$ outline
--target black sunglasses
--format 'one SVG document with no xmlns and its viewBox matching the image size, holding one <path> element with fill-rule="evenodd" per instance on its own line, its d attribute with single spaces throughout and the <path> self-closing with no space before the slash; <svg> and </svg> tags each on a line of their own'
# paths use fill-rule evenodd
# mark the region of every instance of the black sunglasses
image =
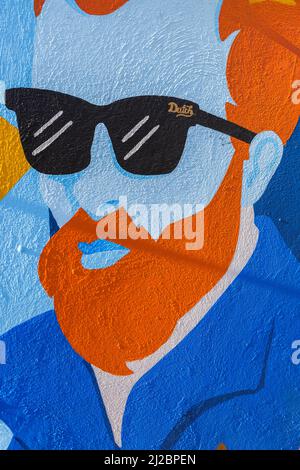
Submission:
<svg viewBox="0 0 300 470">
<path fill-rule="evenodd" d="M 42 173 L 59 175 L 80 172 L 89 165 L 91 158 L 91 150 L 96 126 L 101 122 L 105 125 L 109 133 L 118 164 L 127 172 L 138 175 L 159 175 L 171 173 L 177 166 L 183 153 L 189 128 L 198 125 L 212 129 L 250 144 L 256 134 L 236 124 L 201 110 L 198 105 L 190 101 L 170 97 L 146 96 L 128 98 L 103 106 L 97 106 L 78 98 L 57 92 L 39 89 L 18 88 L 6 90 L 6 106 L 16 113 L 23 147 L 27 161 L 33 168 Z"/>
</svg>

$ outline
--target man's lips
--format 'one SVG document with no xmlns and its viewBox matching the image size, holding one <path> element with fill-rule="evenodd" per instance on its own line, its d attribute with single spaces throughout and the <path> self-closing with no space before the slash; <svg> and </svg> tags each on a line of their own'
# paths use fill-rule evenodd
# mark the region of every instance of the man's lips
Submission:
<svg viewBox="0 0 300 470">
<path fill-rule="evenodd" d="M 91 243 L 88 243 L 82 242 L 78 244 L 78 247 L 84 255 L 92 255 L 96 253 L 106 252 L 117 251 L 127 251 L 126 248 L 120 245 L 107 240 L 103 240 L 99 239 Z"/>
</svg>

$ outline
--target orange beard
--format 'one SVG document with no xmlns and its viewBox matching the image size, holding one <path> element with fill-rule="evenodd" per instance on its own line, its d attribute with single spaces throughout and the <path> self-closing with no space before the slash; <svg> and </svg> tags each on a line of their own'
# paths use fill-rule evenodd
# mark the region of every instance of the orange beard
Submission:
<svg viewBox="0 0 300 470">
<path fill-rule="evenodd" d="M 78 249 L 78 242 L 92 243 L 96 238 L 96 223 L 81 208 L 75 215 L 72 220 L 59 230 L 48 243 L 42 253 L 39 265 L 39 274 L 41 282 L 48 294 L 53 297 L 57 318 L 63 332 L 75 351 L 87 361 L 103 370 L 116 375 L 127 375 L 131 373 L 125 362 L 142 359 L 154 352 L 168 340 L 180 318 L 184 315 L 208 293 L 225 274 L 233 258 L 239 235 L 243 162 L 234 158 L 216 195 L 204 211 L 204 247 L 197 251 L 186 251 L 186 243 L 191 241 L 183 239 L 135 240 L 128 240 L 115 239 L 111 240 L 130 249 L 130 252 L 113 266 L 97 270 L 86 270 L 81 263 L 82 252 Z M 128 225 L 132 221 L 126 213 L 125 221 Z M 169 229 L 175 229 L 173 223 Z"/>
</svg>

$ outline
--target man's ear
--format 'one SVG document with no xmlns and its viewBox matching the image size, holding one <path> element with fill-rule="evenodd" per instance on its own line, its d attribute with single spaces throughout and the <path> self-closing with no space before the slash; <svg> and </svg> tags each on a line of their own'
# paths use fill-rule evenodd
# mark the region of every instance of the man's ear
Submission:
<svg viewBox="0 0 300 470">
<path fill-rule="evenodd" d="M 245 207 L 254 205 L 261 197 L 265 191 L 270 181 L 280 164 L 283 153 L 283 143 L 277 134 L 271 131 L 266 131 L 258 134 L 251 143 L 249 151 L 249 159 L 244 163 L 243 192 L 242 205 Z"/>
</svg>

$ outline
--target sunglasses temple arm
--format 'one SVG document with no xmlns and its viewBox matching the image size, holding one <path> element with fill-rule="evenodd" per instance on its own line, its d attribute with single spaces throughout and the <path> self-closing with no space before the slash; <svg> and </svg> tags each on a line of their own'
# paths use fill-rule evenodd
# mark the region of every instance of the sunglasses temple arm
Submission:
<svg viewBox="0 0 300 470">
<path fill-rule="evenodd" d="M 250 144 L 257 134 L 232 122 L 227 120 L 205 112 L 200 110 L 198 117 L 197 124 L 217 131 L 246 143 Z"/>
</svg>

